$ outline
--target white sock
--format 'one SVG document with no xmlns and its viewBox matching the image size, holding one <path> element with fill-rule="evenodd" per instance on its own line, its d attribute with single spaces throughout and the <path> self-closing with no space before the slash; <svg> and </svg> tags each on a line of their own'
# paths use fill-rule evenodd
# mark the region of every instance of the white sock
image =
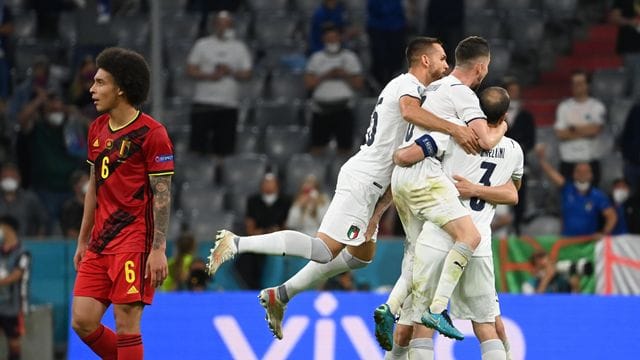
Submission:
<svg viewBox="0 0 640 360">
<path fill-rule="evenodd" d="M 505 340 L 506 341 L 502 341 L 505 349 L 506 356 L 506 360 L 511 360 L 510 346 L 509 342 Z"/>
<path fill-rule="evenodd" d="M 393 345 L 392 350 L 385 353 L 385 360 L 408 360 L 408 354 L 409 346 L 401 346 L 394 342 Z"/>
<path fill-rule="evenodd" d="M 266 234 L 243 237 L 238 237 L 237 240 L 238 253 L 257 253 L 270 255 L 293 256 L 302 257 L 316 262 L 325 263 L 330 261 L 332 257 L 331 252 L 326 244 L 320 239 L 299 232 L 288 230 Z"/>
<path fill-rule="evenodd" d="M 467 244 L 457 241 L 447 255 L 445 259 L 433 300 L 430 306 L 431 313 L 436 314 L 442 313 L 446 309 L 452 293 L 459 281 L 467 264 L 473 253 L 473 251 Z"/>
<path fill-rule="evenodd" d="M 351 255 L 345 247 L 341 253 L 328 263 L 322 264 L 315 262 L 310 262 L 306 265 L 292 277 L 283 284 L 286 290 L 287 299 L 280 299 L 286 302 L 296 295 L 300 292 L 314 287 L 320 282 L 338 274 L 348 271 L 364 267 L 372 261 L 367 261 L 361 260 Z"/>
<path fill-rule="evenodd" d="M 417 338 L 410 341 L 408 357 L 412 360 L 434 360 L 434 348 L 433 339 L 429 338 Z"/>
<path fill-rule="evenodd" d="M 481 359 L 484 360 L 506 360 L 506 354 L 504 346 L 501 340 L 497 339 L 494 339 L 485 341 L 480 344 L 482 356 Z"/>
<path fill-rule="evenodd" d="M 398 313 L 404 301 L 409 294 L 411 289 L 410 288 L 411 281 L 404 278 L 402 273 L 396 282 L 387 299 L 386 304 L 389 305 L 391 313 L 395 315 Z"/>
</svg>

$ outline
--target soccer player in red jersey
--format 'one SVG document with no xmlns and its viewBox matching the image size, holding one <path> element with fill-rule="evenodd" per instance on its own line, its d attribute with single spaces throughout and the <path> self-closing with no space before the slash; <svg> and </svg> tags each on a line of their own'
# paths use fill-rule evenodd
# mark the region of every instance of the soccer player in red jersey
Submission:
<svg viewBox="0 0 640 360">
<path fill-rule="evenodd" d="M 93 121 L 88 132 L 88 161 L 91 167 L 89 186 L 84 202 L 84 213 L 74 260 L 77 275 L 73 293 L 72 314 L 72 327 L 81 339 L 101 358 L 124 360 L 144 358 L 140 324 L 144 305 L 151 304 L 154 291 L 167 276 L 168 270 L 165 252 L 170 210 L 171 178 L 174 169 L 172 144 L 164 126 L 135 107 L 145 101 L 149 90 L 150 76 L 148 65 L 142 56 L 132 51 L 120 48 L 107 48 L 96 58 L 98 70 L 90 91 L 97 110 L 103 114 Z M 116 325 L 116 333 L 101 324 L 102 315 L 113 302 Z"/>
</svg>

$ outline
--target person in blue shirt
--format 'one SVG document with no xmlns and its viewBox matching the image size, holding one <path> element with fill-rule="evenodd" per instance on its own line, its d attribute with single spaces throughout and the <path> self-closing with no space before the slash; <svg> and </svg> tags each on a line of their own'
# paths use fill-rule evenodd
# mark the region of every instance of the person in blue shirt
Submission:
<svg viewBox="0 0 640 360">
<path fill-rule="evenodd" d="M 308 48 L 306 53 L 310 55 L 318 51 L 323 50 L 324 46 L 323 37 L 323 27 L 330 23 L 341 30 L 346 28 L 347 24 L 347 16 L 345 8 L 338 0 L 323 0 L 313 13 L 310 24 Z"/>
<path fill-rule="evenodd" d="M 611 234 L 617 222 L 617 217 L 615 209 L 611 204 L 607 195 L 601 190 L 596 187 L 592 186 L 593 174 L 589 162 L 577 163 L 573 171 L 573 181 L 567 179 L 546 160 L 544 145 L 538 145 L 535 150 L 541 168 L 550 180 L 561 189 L 562 213 L 563 223 L 562 236 L 591 236 L 598 237 Z M 602 226 L 601 219 L 605 220 Z"/>
</svg>

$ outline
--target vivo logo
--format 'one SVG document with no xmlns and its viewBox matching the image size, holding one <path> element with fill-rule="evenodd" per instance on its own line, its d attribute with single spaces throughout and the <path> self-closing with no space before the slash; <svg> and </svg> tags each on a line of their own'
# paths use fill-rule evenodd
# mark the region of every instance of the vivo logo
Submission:
<svg viewBox="0 0 640 360">
<path fill-rule="evenodd" d="M 313 301 L 313 308 L 322 317 L 312 322 L 312 317 L 301 315 L 286 317 L 283 326 L 284 339 L 280 340 L 274 339 L 263 354 L 257 354 L 251 343 L 251 339 L 242 329 L 235 317 L 231 315 L 222 315 L 213 317 L 212 322 L 214 327 L 231 355 L 234 359 L 253 360 L 261 359 L 266 360 L 277 360 L 290 358 L 296 347 L 304 336 L 313 336 L 313 359 L 322 360 L 328 360 L 341 358 L 336 352 L 337 326 L 341 327 L 359 358 L 364 359 L 382 360 L 385 354 L 378 345 L 370 328 L 373 320 L 369 317 L 354 315 L 346 315 L 337 319 L 330 317 L 337 309 L 339 304 L 336 298 L 330 293 L 322 293 Z M 511 346 L 512 360 L 525 360 L 526 345 L 524 336 L 521 329 L 514 321 L 503 317 L 504 322 Z M 455 360 L 455 348 L 456 342 L 441 336 L 437 336 L 434 345 L 436 359 L 449 360 Z M 479 344 L 474 337 L 470 321 L 455 320 L 455 326 L 467 336 L 467 341 L 473 341 L 479 348 Z M 265 321 L 264 332 L 269 331 Z"/>
</svg>

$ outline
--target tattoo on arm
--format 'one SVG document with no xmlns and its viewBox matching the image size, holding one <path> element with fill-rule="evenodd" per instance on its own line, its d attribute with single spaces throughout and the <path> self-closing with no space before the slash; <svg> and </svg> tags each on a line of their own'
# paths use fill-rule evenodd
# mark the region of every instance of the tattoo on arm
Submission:
<svg viewBox="0 0 640 360">
<path fill-rule="evenodd" d="M 154 232 L 153 249 L 160 249 L 166 247 L 166 235 L 168 231 L 170 213 L 171 199 L 171 175 L 162 175 L 160 176 L 150 176 L 150 182 L 153 193 L 153 206 L 154 228 Z"/>
</svg>

